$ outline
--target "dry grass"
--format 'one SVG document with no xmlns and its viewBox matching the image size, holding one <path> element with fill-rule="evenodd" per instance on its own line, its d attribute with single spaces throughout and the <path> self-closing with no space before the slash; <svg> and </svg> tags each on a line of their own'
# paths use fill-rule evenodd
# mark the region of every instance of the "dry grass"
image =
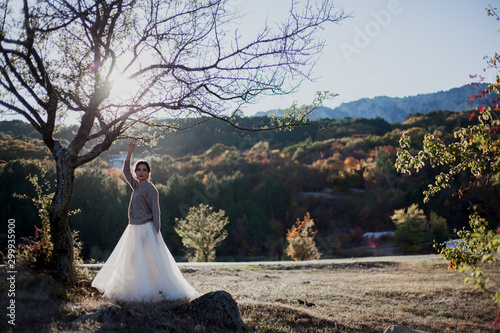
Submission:
<svg viewBox="0 0 500 333">
<path fill-rule="evenodd" d="M 199 292 L 205 293 L 218 290 L 224 290 L 230 293 L 237 302 L 243 319 L 248 328 L 257 332 L 383 332 L 388 326 L 400 324 L 416 330 L 431 332 L 495 332 L 500 330 L 493 328 L 492 323 L 500 315 L 493 302 L 479 291 L 473 291 L 463 283 L 464 277 L 460 273 L 448 271 L 446 263 L 441 258 L 428 257 L 418 260 L 384 261 L 330 264 L 314 264 L 302 266 L 282 265 L 199 266 L 193 265 L 182 265 L 183 274 Z M 65 298 L 39 304 L 33 303 L 31 310 L 19 308 L 19 315 L 35 315 L 34 309 L 45 307 L 45 314 L 49 303 L 53 304 L 55 311 L 52 316 L 44 314 L 43 318 L 26 317 L 23 324 L 26 331 L 35 330 L 28 322 L 37 322 L 37 331 L 70 332 L 114 331 L 119 332 L 214 332 L 196 323 L 196 318 L 191 318 L 185 306 L 173 303 L 136 304 L 104 301 L 96 291 L 84 284 L 69 293 Z"/>
<path fill-rule="evenodd" d="M 390 325 L 401 324 L 411 328 L 431 332 L 493 332 L 493 320 L 499 315 L 494 303 L 479 291 L 473 291 L 464 284 L 464 277 L 460 273 L 448 271 L 446 263 L 440 258 L 430 257 L 423 260 L 414 261 L 357 263 L 295 267 L 281 266 L 200 267 L 185 269 L 186 276 L 201 293 L 221 289 L 228 291 L 239 304 L 244 322 L 257 331 L 308 332 L 352 331 L 363 332 L 382 332 Z"/>
</svg>

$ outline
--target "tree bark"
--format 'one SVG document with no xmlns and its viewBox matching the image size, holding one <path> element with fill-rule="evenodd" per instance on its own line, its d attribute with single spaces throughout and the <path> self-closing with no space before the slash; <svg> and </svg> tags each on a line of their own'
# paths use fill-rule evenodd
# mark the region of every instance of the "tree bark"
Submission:
<svg viewBox="0 0 500 333">
<path fill-rule="evenodd" d="M 56 190 L 49 211 L 50 228 L 53 245 L 53 257 L 52 261 L 55 269 L 56 279 L 68 286 L 75 284 L 75 275 L 74 258 L 72 233 L 69 224 L 68 218 L 71 199 L 73 191 L 75 168 L 69 163 L 69 159 L 67 153 L 63 148 L 53 154 L 56 161 L 57 183 Z"/>
</svg>

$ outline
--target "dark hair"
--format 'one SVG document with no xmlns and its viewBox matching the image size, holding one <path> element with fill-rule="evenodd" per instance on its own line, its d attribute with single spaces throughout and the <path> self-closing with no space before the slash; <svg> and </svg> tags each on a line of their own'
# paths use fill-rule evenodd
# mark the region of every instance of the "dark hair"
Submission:
<svg viewBox="0 0 500 333">
<path fill-rule="evenodd" d="M 150 166 L 148 162 L 144 160 L 140 160 L 136 162 L 134 170 L 135 171 L 137 170 L 138 166 L 142 164 L 146 166 L 148 172 L 151 172 Z"/>
</svg>

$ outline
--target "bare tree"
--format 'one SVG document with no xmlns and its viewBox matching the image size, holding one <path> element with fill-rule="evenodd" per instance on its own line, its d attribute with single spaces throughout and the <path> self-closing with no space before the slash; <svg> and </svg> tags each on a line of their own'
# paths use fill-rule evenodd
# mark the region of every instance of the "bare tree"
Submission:
<svg viewBox="0 0 500 333">
<path fill-rule="evenodd" d="M 50 211 L 50 218 L 57 278 L 68 285 L 73 284 L 75 278 L 72 254 L 72 239 L 67 217 L 73 190 L 75 169 L 99 156 L 117 139 L 140 135 L 136 129 L 181 130 L 178 119 L 195 116 L 200 122 L 216 118 L 227 122 L 238 129 L 242 129 L 234 118 L 242 104 L 255 102 L 260 95 L 291 93 L 301 80 L 310 78 L 312 68 L 323 46 L 323 41 L 316 38 L 316 32 L 329 22 L 338 22 L 347 17 L 328 0 L 302 1 L 292 1 L 288 18 L 282 22 L 264 25 L 259 33 L 250 38 L 238 29 L 239 14 L 231 11 L 226 0 L 25 0 L 17 10 L 11 0 L 1 0 L 0 34 L 0 104 L 5 114 L 20 114 L 41 134 L 55 161 L 57 173 L 57 185 Z M 65 145 L 53 136 L 68 117 L 79 120 L 78 129 L 70 143 Z M 311 109 L 294 110 L 288 121 L 275 123 L 275 128 L 304 123 Z M 245 130 L 260 130 L 257 126 Z"/>
</svg>

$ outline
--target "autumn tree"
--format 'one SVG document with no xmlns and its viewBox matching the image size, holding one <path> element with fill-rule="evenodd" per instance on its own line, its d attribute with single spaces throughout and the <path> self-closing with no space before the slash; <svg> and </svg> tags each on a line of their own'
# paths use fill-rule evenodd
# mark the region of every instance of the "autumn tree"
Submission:
<svg viewBox="0 0 500 333">
<path fill-rule="evenodd" d="M 307 212 L 302 222 L 299 218 L 296 222 L 287 232 L 286 239 L 288 243 L 286 251 L 289 256 L 294 260 L 299 261 L 317 259 L 321 258 L 321 254 L 318 250 L 314 238 L 317 232 L 313 229 L 314 225 L 314 220 L 310 218 L 309 212 Z"/>
<path fill-rule="evenodd" d="M 225 215 L 225 213 L 222 209 L 217 212 L 213 211 L 213 207 L 205 204 L 198 205 L 190 208 L 188 214 L 185 219 L 176 218 L 174 230 L 182 239 L 183 245 L 189 248 L 193 248 L 195 252 L 194 260 L 204 262 L 214 261 L 216 256 L 216 252 L 215 248 L 223 242 L 227 236 L 227 232 L 224 228 L 229 223 L 229 219 Z"/>
<path fill-rule="evenodd" d="M 330 22 L 338 22 L 346 17 L 341 11 L 336 11 L 331 0 L 292 1 L 288 17 L 275 24 L 264 24 L 260 32 L 253 36 L 244 36 L 238 25 L 242 16 L 232 10 L 226 0 L 94 0 L 60 0 L 18 1 L 0 0 L 0 104 L 3 114 L 19 114 L 39 132 L 55 161 L 57 173 L 57 186 L 49 211 L 51 237 L 54 244 L 53 257 L 57 278 L 69 286 L 75 282 L 73 247 L 68 215 L 73 189 L 76 168 L 91 161 L 107 150 L 118 139 L 134 136 L 146 143 L 157 133 L 183 129 L 177 120 L 186 117 L 198 117 L 199 123 L 215 118 L 225 121 L 237 129 L 261 130 L 258 124 L 244 128 L 238 125 L 236 116 L 243 104 L 256 102 L 263 95 L 291 93 L 301 80 L 310 78 L 312 69 L 324 43 L 316 37 L 316 32 Z M 284 128 L 309 121 L 310 112 L 328 95 L 320 92 L 311 107 L 292 107 L 285 118 L 268 128 Z M 57 139 L 55 132 L 69 118 L 79 123 L 69 144 Z M 162 117 L 170 120 L 158 121 Z"/>
<path fill-rule="evenodd" d="M 439 170 L 432 183 L 424 193 L 424 202 L 430 201 L 431 197 L 444 189 L 452 187 L 453 182 L 461 177 L 467 179 L 454 194 L 462 198 L 470 187 L 475 186 L 499 185 L 500 179 L 500 98 L 500 79 L 497 73 L 496 81 L 488 85 L 486 89 L 479 89 L 478 93 L 469 97 L 471 102 L 475 99 L 484 99 L 484 104 L 473 111 L 470 118 L 471 124 L 455 129 L 453 138 L 450 142 L 446 142 L 436 134 L 425 134 L 422 150 L 415 150 L 411 143 L 412 138 L 405 131 L 400 140 L 401 151 L 397 153 L 396 168 L 403 173 L 419 172 L 425 165 Z M 468 274 L 466 282 L 481 290 L 493 300 L 500 308 L 500 285 L 488 272 L 488 264 L 497 261 L 500 257 L 500 230 L 492 231 L 487 220 L 480 216 L 480 212 L 475 212 L 468 217 L 471 230 L 462 230 L 456 231 L 460 239 L 454 248 L 445 247 L 437 245 L 438 250 L 443 257 L 450 262 L 450 268 L 456 268 Z M 485 57 L 489 69 L 499 70 L 500 54 L 496 53 L 493 57 Z M 500 18 L 495 8 L 490 6 L 485 10 L 499 22 Z M 474 123 L 472 121 L 476 116 L 478 121 Z"/>
</svg>

